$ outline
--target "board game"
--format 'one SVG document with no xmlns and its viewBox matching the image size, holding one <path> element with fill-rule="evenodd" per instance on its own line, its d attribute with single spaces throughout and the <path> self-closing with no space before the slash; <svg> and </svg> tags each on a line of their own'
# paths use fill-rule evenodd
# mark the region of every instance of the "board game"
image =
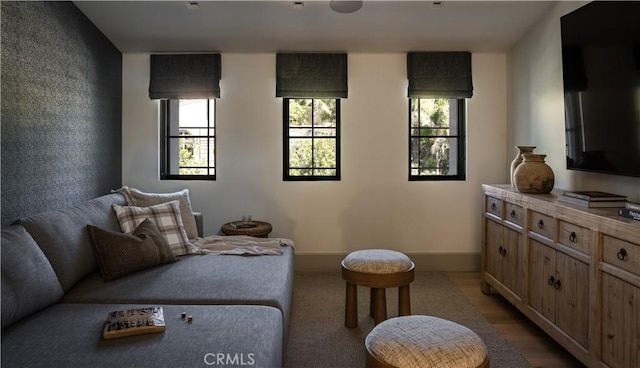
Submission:
<svg viewBox="0 0 640 368">
<path fill-rule="evenodd" d="M 114 311 L 109 313 L 103 329 L 103 339 L 110 339 L 149 333 L 159 333 L 165 331 L 165 323 L 162 307 L 149 307 L 147 308 L 142 308 Z"/>
</svg>

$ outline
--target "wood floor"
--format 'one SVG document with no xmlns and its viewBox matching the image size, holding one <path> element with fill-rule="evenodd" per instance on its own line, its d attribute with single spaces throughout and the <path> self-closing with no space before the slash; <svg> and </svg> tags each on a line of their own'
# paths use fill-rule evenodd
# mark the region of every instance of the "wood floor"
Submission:
<svg viewBox="0 0 640 368">
<path fill-rule="evenodd" d="M 480 289 L 480 274 L 476 272 L 452 272 L 447 274 L 451 279 L 496 329 L 515 347 L 523 354 L 533 367 L 540 368 L 579 368 L 584 366 L 538 327 L 532 323 L 512 305 L 498 294 L 484 295 Z"/>
</svg>

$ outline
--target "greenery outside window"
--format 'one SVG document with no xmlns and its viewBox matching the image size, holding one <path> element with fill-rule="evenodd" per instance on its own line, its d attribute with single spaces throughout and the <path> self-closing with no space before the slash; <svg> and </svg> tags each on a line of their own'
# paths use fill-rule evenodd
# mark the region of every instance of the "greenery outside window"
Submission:
<svg viewBox="0 0 640 368">
<path fill-rule="evenodd" d="M 284 125 L 283 154 L 284 159 L 283 172 L 283 179 L 289 181 L 340 180 L 340 99 L 313 99 L 283 98 L 284 109 L 283 116 Z"/>
<path fill-rule="evenodd" d="M 466 99 L 430 98 L 410 98 L 409 115 L 409 181 L 426 180 L 465 180 L 465 105 Z"/>
<path fill-rule="evenodd" d="M 161 179 L 166 180 L 176 179 L 181 180 L 216 180 L 215 149 L 215 99 L 169 99 L 160 101 L 161 137 L 160 141 L 161 167 Z"/>
</svg>

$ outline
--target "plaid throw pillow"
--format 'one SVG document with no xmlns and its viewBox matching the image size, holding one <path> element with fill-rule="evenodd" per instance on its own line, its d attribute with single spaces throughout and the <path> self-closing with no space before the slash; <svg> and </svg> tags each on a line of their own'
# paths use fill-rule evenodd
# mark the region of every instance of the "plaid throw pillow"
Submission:
<svg viewBox="0 0 640 368">
<path fill-rule="evenodd" d="M 166 203 L 147 207 L 121 206 L 115 204 L 111 205 L 115 212 L 123 232 L 128 233 L 132 233 L 137 227 L 141 223 L 148 218 L 154 223 L 165 237 L 174 255 L 177 256 L 188 254 L 202 254 L 201 250 L 196 246 L 190 243 L 187 236 L 182 222 L 178 200 L 174 200 Z"/>
</svg>

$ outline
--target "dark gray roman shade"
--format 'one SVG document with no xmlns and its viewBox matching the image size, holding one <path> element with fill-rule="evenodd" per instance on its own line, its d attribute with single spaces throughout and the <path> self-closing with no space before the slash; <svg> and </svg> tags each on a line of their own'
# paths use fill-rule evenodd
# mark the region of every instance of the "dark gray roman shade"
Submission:
<svg viewBox="0 0 640 368">
<path fill-rule="evenodd" d="M 163 54 L 150 56 L 150 74 L 149 97 L 153 99 L 207 99 L 220 97 L 219 81 L 221 76 L 221 54 Z"/>
<path fill-rule="evenodd" d="M 473 90 L 471 66 L 471 52 L 409 52 L 407 55 L 407 73 L 409 82 L 408 93 L 408 97 L 413 98 L 470 98 L 473 94 Z"/>
<path fill-rule="evenodd" d="M 276 97 L 297 98 L 347 98 L 348 93 L 347 78 L 347 53 L 278 53 L 276 61 Z"/>
</svg>

